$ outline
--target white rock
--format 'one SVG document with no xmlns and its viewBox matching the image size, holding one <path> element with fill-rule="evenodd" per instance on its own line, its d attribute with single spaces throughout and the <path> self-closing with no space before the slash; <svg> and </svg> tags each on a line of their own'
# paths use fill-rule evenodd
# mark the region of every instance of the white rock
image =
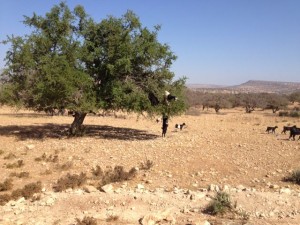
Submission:
<svg viewBox="0 0 300 225">
<path fill-rule="evenodd" d="M 105 185 L 101 187 L 101 191 L 105 192 L 106 193 L 113 193 L 113 188 L 112 184 L 108 184 L 106 185 Z"/>
</svg>

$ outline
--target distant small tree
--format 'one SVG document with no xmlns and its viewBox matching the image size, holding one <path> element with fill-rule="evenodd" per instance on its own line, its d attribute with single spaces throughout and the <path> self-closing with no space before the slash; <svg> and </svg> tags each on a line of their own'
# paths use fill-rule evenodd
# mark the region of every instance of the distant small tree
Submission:
<svg viewBox="0 0 300 225">
<path fill-rule="evenodd" d="M 138 17 L 130 10 L 119 19 L 111 16 L 98 23 L 88 16 L 82 6 L 76 6 L 72 12 L 64 2 L 54 6 L 45 16 L 39 16 L 34 13 L 32 17 L 25 16 L 24 24 L 34 29 L 30 34 L 23 37 L 10 37 L 3 43 L 10 43 L 11 47 L 6 56 L 7 67 L 4 72 L 5 78 L 0 97 L 1 104 L 17 105 L 39 111 L 43 110 L 65 108 L 75 111 L 74 120 L 69 131 L 73 135 L 79 133 L 87 112 L 100 109 L 107 110 L 120 110 L 141 113 L 146 112 L 150 115 L 158 114 L 177 115 L 185 110 L 184 93 L 185 77 L 174 81 L 174 74 L 170 70 L 172 63 L 176 58 L 168 45 L 159 43 L 157 39 L 159 26 L 154 27 L 154 32 L 142 26 Z M 168 104 L 162 104 L 164 94 L 166 90 L 177 96 L 179 100 Z M 158 104 L 154 104 L 149 101 L 149 94 L 156 97 Z"/>
<path fill-rule="evenodd" d="M 292 103 L 296 102 L 300 103 L 300 91 L 298 91 L 291 93 L 288 97 L 288 98 Z"/>
</svg>

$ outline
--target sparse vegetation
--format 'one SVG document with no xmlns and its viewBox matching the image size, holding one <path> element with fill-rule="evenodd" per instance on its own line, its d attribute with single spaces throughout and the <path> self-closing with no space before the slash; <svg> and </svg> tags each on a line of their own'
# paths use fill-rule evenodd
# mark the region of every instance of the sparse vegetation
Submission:
<svg viewBox="0 0 300 225">
<path fill-rule="evenodd" d="M 42 161 L 47 162 L 51 162 L 55 163 L 58 162 L 58 155 L 51 155 L 47 157 L 46 153 L 45 152 L 42 156 L 35 158 L 35 161 L 39 161 L 37 162 Z"/>
<path fill-rule="evenodd" d="M 78 175 L 76 174 L 72 175 L 68 173 L 66 176 L 59 179 L 54 187 L 54 190 L 58 192 L 65 190 L 69 188 L 75 189 L 74 188 L 80 187 L 86 183 L 87 179 L 87 177 L 85 173 L 82 173 Z"/>
<path fill-rule="evenodd" d="M 23 197 L 26 199 L 30 199 L 36 193 L 40 193 L 42 189 L 42 186 L 40 181 L 39 181 L 35 183 L 30 183 L 26 185 L 21 189 L 14 190 L 11 195 L 12 199 L 16 200 L 17 199 Z"/>
<path fill-rule="evenodd" d="M 21 189 L 17 189 L 15 190 L 10 194 L 6 194 L 0 195 L 0 205 L 3 205 L 12 200 L 16 200 L 22 197 L 26 198 L 24 199 L 29 199 L 34 197 L 34 194 L 39 193 L 41 192 L 42 188 L 41 182 L 39 181 L 35 183 L 30 183 L 26 185 Z"/>
<path fill-rule="evenodd" d="M 19 168 L 23 166 L 24 166 L 24 164 L 23 160 L 18 160 L 18 161 L 14 163 L 10 163 L 6 165 L 6 168 L 11 169 L 15 168 Z"/>
<path fill-rule="evenodd" d="M 96 177 L 103 177 L 104 173 L 102 169 L 98 164 L 96 167 L 97 168 L 92 168 L 92 174 Z"/>
<path fill-rule="evenodd" d="M 72 161 L 68 161 L 68 162 L 61 164 L 57 164 L 56 169 L 56 170 L 60 170 L 65 171 L 71 169 L 73 165 L 73 162 Z"/>
<path fill-rule="evenodd" d="M 0 204 L 1 206 L 4 205 L 11 200 L 11 195 L 7 194 L 2 194 L 4 195 L 0 195 Z"/>
<path fill-rule="evenodd" d="M 102 186 L 111 183 L 125 181 L 131 179 L 135 176 L 137 172 L 136 168 L 132 168 L 127 172 L 123 170 L 125 169 L 121 166 L 115 166 L 115 168 L 114 169 L 110 168 L 104 172 L 103 176 L 101 177 L 100 178 L 100 186 Z"/>
<path fill-rule="evenodd" d="M 12 179 L 7 179 L 2 183 L 0 183 L 0 192 L 11 190 L 13 186 L 12 181 Z"/>
<path fill-rule="evenodd" d="M 280 117 L 293 117 L 297 118 L 300 117 L 300 112 L 296 110 L 291 110 L 293 111 L 280 111 L 279 114 Z"/>
<path fill-rule="evenodd" d="M 106 220 L 106 222 L 114 222 L 118 221 L 119 217 L 120 216 L 114 215 L 110 215 Z"/>
<path fill-rule="evenodd" d="M 1 148 L 0 153 L 1 156 L 4 152 Z"/>
<path fill-rule="evenodd" d="M 232 211 L 233 207 L 232 203 L 231 202 L 229 194 L 225 192 L 218 192 L 215 198 L 214 199 L 203 212 L 213 215 L 222 215 L 226 213 L 227 212 Z"/>
<path fill-rule="evenodd" d="M 153 161 L 152 161 L 148 159 L 146 160 L 144 160 L 146 161 L 141 163 L 139 168 L 142 170 L 150 170 L 154 165 Z"/>
<path fill-rule="evenodd" d="M 11 174 L 10 172 L 10 177 L 24 178 L 28 178 L 29 176 L 29 172 L 22 172 L 18 173 L 16 172 L 12 172 Z"/>
<path fill-rule="evenodd" d="M 91 217 L 85 217 L 81 220 L 77 218 L 76 219 L 76 225 L 97 225 L 97 220 L 95 218 Z"/>
<path fill-rule="evenodd" d="M 6 160 L 8 160 L 16 158 L 16 155 L 12 153 L 9 153 L 8 155 L 3 158 Z"/>
<path fill-rule="evenodd" d="M 283 179 L 285 180 L 283 181 L 292 182 L 300 185 L 300 169 L 293 171 L 291 175 Z"/>
</svg>

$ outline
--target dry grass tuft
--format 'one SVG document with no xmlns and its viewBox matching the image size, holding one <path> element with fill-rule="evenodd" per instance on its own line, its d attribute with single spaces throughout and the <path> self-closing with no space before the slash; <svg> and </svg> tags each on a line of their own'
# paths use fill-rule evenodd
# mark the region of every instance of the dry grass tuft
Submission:
<svg viewBox="0 0 300 225">
<path fill-rule="evenodd" d="M 4 157 L 5 160 L 9 160 L 17 158 L 16 157 L 16 155 L 12 153 L 10 153 Z"/>
<path fill-rule="evenodd" d="M 13 191 L 10 195 L 8 194 L 0 195 L 0 205 L 4 205 L 8 202 L 12 200 L 16 200 L 22 197 L 26 198 L 24 199 L 29 199 L 34 197 L 34 195 L 41 192 L 42 188 L 41 182 L 38 181 L 38 182 L 25 185 L 22 189 L 17 189 Z"/>
<path fill-rule="evenodd" d="M 146 161 L 141 163 L 139 168 L 142 170 L 150 170 L 154 165 L 153 161 L 152 161 L 148 159 Z"/>
<path fill-rule="evenodd" d="M 97 220 L 95 218 L 91 217 L 84 217 L 83 220 L 81 220 L 77 218 L 76 221 L 76 225 L 97 225 Z"/>
<path fill-rule="evenodd" d="M 42 161 L 47 162 L 51 162 L 55 163 L 58 162 L 58 155 L 51 155 L 47 157 L 46 153 L 45 152 L 42 156 L 35 158 L 35 161 L 39 162 Z"/>
<path fill-rule="evenodd" d="M 28 178 L 29 176 L 29 172 L 22 172 L 18 173 L 16 172 L 12 172 L 11 174 L 10 172 L 10 177 L 24 178 Z"/>
<path fill-rule="evenodd" d="M 35 193 L 40 193 L 42 189 L 42 186 L 40 181 L 39 181 L 35 183 L 30 183 L 26 185 L 21 189 L 18 189 L 12 192 L 11 197 L 16 200 L 17 199 L 23 197 L 26 199 L 32 198 Z"/>
<path fill-rule="evenodd" d="M 104 172 L 103 176 L 101 177 L 100 178 L 100 186 L 102 186 L 111 183 L 119 182 L 129 180 L 136 176 L 137 172 L 136 168 L 133 167 L 130 171 L 126 172 L 122 166 L 116 166 L 114 169 L 110 168 Z"/>
<path fill-rule="evenodd" d="M 23 166 L 24 166 L 24 164 L 23 160 L 18 160 L 17 162 L 8 164 L 7 163 L 6 168 L 11 169 L 15 168 L 19 168 Z"/>
<path fill-rule="evenodd" d="M 76 174 L 72 175 L 68 173 L 66 176 L 59 179 L 54 187 L 54 190 L 58 192 L 65 190 L 69 188 L 75 189 L 74 188 L 80 187 L 86 183 L 87 179 L 87 177 L 85 173 L 82 173 L 79 175 Z"/>
<path fill-rule="evenodd" d="M 12 181 L 12 179 L 7 179 L 2 183 L 0 183 L 0 192 L 11 190 L 13 186 Z"/>
</svg>

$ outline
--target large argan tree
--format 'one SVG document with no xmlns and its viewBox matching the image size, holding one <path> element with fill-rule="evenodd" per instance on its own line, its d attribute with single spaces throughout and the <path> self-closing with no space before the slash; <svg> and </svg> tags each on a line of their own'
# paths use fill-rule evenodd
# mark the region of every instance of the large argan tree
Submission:
<svg viewBox="0 0 300 225">
<path fill-rule="evenodd" d="M 30 27 L 33 32 L 23 37 L 10 36 L 5 42 L 11 45 L 6 57 L 7 67 L 3 75 L 3 85 L 0 101 L 5 104 L 16 105 L 39 111 L 51 108 L 65 108 L 75 111 L 74 121 L 71 126 L 71 134 L 76 134 L 80 129 L 85 117 L 90 110 L 121 110 L 129 112 L 147 113 L 149 115 L 161 114 L 171 116 L 183 112 L 185 107 L 183 93 L 185 82 L 185 78 L 174 81 L 174 74 L 169 70 L 176 57 L 168 45 L 159 43 L 157 37 L 160 26 L 155 26 L 152 31 L 142 25 L 137 16 L 131 11 L 126 12 L 120 19 L 110 16 L 100 22 L 96 22 L 88 16 L 82 6 L 76 6 L 72 12 L 64 2 L 56 5 L 44 16 L 39 16 L 34 13 L 32 17 L 25 16 L 24 24 Z M 171 103 L 164 102 L 163 97 L 166 90 L 177 96 L 179 100 Z M 154 103 L 149 100 L 149 96 L 157 98 Z"/>
</svg>

